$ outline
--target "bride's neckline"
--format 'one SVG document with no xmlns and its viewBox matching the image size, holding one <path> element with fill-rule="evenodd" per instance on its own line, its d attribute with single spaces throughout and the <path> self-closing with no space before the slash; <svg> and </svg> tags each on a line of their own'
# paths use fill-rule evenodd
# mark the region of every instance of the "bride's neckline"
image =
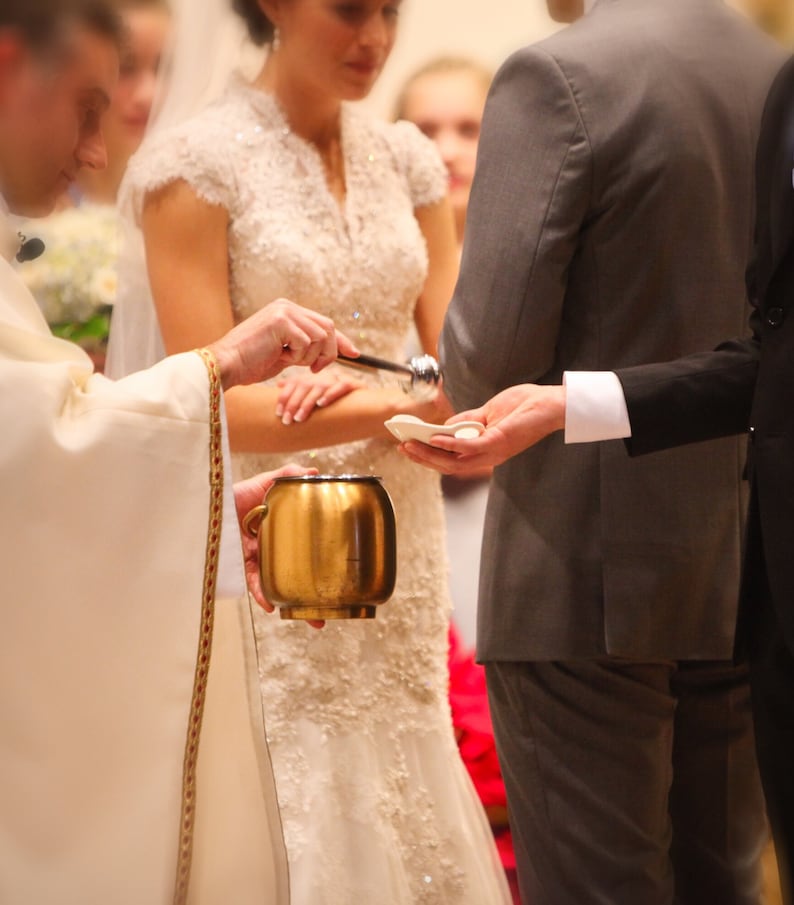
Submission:
<svg viewBox="0 0 794 905">
<path fill-rule="evenodd" d="M 283 107 L 273 92 L 265 90 L 238 76 L 232 80 L 232 90 L 242 94 L 254 111 L 281 135 L 283 139 L 300 148 L 311 158 L 330 198 L 345 220 L 350 191 L 351 149 L 349 139 L 351 111 L 349 105 L 343 102 L 340 109 L 340 146 L 344 170 L 345 196 L 340 198 L 332 191 L 323 159 L 319 149 L 313 142 L 293 130 Z"/>
</svg>

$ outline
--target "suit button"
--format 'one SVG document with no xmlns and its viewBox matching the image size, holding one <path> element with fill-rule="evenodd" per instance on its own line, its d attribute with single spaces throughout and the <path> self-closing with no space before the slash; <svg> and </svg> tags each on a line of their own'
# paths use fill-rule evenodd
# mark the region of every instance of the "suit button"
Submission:
<svg viewBox="0 0 794 905">
<path fill-rule="evenodd" d="M 784 320 L 785 314 L 784 309 L 777 307 L 769 309 L 767 313 L 767 323 L 770 327 L 775 328 L 781 326 Z"/>
</svg>

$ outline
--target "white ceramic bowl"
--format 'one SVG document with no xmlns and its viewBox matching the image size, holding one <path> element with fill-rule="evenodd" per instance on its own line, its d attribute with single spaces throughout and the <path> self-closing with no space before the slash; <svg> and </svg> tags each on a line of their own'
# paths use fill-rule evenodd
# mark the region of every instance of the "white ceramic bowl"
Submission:
<svg viewBox="0 0 794 905">
<path fill-rule="evenodd" d="M 428 423 L 415 416 L 409 415 L 398 415 L 385 422 L 385 425 L 395 438 L 402 442 L 414 440 L 430 445 L 430 441 L 433 436 L 440 435 L 455 437 L 459 439 L 476 439 L 485 431 L 485 427 L 481 423 L 473 421 L 466 421 L 450 425 L 439 425 Z"/>
</svg>

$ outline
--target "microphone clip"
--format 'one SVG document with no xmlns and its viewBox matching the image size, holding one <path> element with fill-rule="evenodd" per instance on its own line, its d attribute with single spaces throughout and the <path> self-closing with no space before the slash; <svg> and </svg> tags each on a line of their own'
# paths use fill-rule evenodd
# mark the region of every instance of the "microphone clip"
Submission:
<svg viewBox="0 0 794 905">
<path fill-rule="evenodd" d="M 33 261 L 40 257 L 45 251 L 45 244 L 40 238 L 28 238 L 19 232 L 20 247 L 16 257 L 17 262 L 24 263 Z"/>
</svg>

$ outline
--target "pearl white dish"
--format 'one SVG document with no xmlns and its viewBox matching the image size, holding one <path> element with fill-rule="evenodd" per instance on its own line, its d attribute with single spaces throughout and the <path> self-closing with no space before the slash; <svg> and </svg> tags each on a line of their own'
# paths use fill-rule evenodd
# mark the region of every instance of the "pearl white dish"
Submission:
<svg viewBox="0 0 794 905">
<path fill-rule="evenodd" d="M 384 423 L 387 428 L 398 441 L 403 442 L 414 440 L 430 445 L 430 441 L 433 436 L 442 435 L 464 439 L 476 439 L 485 431 L 485 427 L 481 423 L 473 421 L 465 421 L 450 425 L 439 425 L 428 423 L 415 416 L 409 415 L 397 415 Z"/>
</svg>

